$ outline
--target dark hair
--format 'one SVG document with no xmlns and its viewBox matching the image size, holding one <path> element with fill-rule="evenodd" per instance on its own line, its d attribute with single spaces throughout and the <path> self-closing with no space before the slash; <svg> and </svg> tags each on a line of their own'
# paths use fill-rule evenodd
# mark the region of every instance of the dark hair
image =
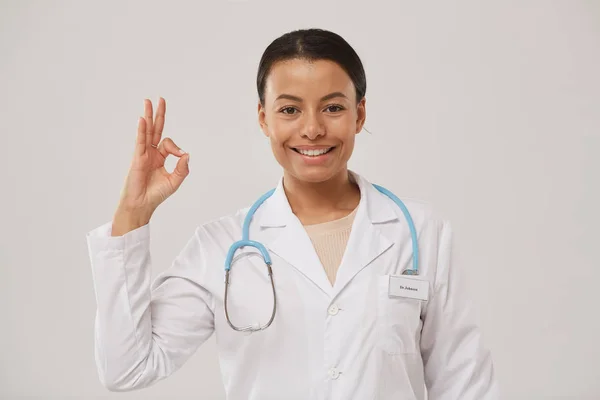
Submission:
<svg viewBox="0 0 600 400">
<path fill-rule="evenodd" d="M 366 76 L 361 60 L 353 48 L 340 35 L 326 30 L 313 28 L 291 31 L 275 39 L 265 50 L 260 60 L 257 77 L 257 89 L 260 102 L 264 105 L 264 92 L 267 77 L 273 64 L 280 61 L 295 59 L 302 59 L 313 61 L 325 59 L 335 62 L 343 68 L 352 80 L 355 87 L 357 103 L 361 101 L 366 92 Z"/>
</svg>

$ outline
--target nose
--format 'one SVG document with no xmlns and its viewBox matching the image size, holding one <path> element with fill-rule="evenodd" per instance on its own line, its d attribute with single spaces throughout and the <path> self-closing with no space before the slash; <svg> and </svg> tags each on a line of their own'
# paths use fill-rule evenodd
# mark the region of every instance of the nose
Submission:
<svg viewBox="0 0 600 400">
<path fill-rule="evenodd" d="M 306 138 L 310 140 L 314 140 L 324 135 L 325 135 L 325 127 L 322 121 L 318 112 L 306 112 L 305 117 L 304 125 L 302 131 L 302 137 Z"/>
</svg>

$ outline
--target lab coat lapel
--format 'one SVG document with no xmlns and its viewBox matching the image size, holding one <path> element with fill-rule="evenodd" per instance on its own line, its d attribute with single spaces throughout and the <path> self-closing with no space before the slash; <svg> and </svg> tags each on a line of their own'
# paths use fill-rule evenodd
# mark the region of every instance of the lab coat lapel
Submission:
<svg viewBox="0 0 600 400">
<path fill-rule="evenodd" d="M 283 187 L 283 178 L 279 183 L 273 194 L 257 211 L 257 215 L 262 231 L 263 242 L 267 248 L 290 264 L 310 280 L 326 294 L 331 297 L 339 293 L 359 272 L 393 245 L 393 241 L 382 233 L 377 225 L 398 219 L 398 215 L 393 208 L 394 204 L 389 198 L 374 188 L 372 184 L 358 174 L 350 171 L 351 176 L 359 186 L 361 193 L 361 198 L 343 258 L 333 288 L 327 277 L 322 264 L 306 231 L 299 220 L 292 212 Z"/>
<path fill-rule="evenodd" d="M 393 241 L 382 233 L 378 225 L 399 218 L 394 210 L 392 200 L 377 190 L 363 177 L 351 172 L 361 191 L 361 198 L 344 254 L 338 271 L 333 289 L 334 296 L 341 292 L 359 272 L 393 245 Z"/>
<path fill-rule="evenodd" d="M 292 212 L 283 187 L 283 180 L 281 179 L 273 194 L 262 206 L 257 213 L 261 228 L 263 229 L 264 245 L 271 251 L 291 265 L 323 291 L 326 295 L 331 296 L 332 288 L 320 260 L 308 235 L 298 218 Z"/>
</svg>

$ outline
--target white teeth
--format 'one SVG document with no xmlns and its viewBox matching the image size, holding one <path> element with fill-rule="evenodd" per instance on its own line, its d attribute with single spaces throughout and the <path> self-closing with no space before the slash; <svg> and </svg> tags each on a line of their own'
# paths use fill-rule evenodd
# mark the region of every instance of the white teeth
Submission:
<svg viewBox="0 0 600 400">
<path fill-rule="evenodd" d="M 310 156 L 318 156 L 326 153 L 332 148 L 327 148 L 329 149 L 311 150 L 306 150 L 298 149 L 298 152 L 303 155 Z"/>
</svg>

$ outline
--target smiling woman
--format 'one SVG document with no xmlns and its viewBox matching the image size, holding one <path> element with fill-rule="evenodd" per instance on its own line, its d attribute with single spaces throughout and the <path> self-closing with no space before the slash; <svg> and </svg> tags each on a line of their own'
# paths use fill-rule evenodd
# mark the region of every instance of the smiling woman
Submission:
<svg viewBox="0 0 600 400">
<path fill-rule="evenodd" d="M 259 122 L 263 131 L 270 139 L 274 155 L 285 171 L 284 178 L 291 186 L 301 182 L 320 183 L 333 180 L 347 185 L 348 175 L 345 167 L 352 154 L 355 135 L 361 131 L 366 117 L 365 99 L 366 87 L 365 71 L 359 57 L 348 43 L 336 33 L 318 30 L 292 32 L 277 39 L 267 48 L 260 62 L 257 83 L 259 98 Z"/>
<path fill-rule="evenodd" d="M 355 135 L 360 132 L 365 119 L 365 99 L 356 102 L 353 83 L 346 72 L 335 62 L 324 60 L 295 59 L 290 61 L 280 62 L 271 67 L 268 82 L 265 88 L 264 102 L 259 104 L 259 121 L 265 135 L 270 138 L 274 155 L 288 175 L 288 182 L 294 179 L 316 183 L 326 181 L 340 175 L 346 175 L 344 169 L 352 153 Z"/>
<path fill-rule="evenodd" d="M 188 156 L 169 138 L 162 138 L 167 103 L 161 97 L 155 116 L 150 100 L 145 101 L 145 116 L 139 121 L 135 155 L 113 220 L 87 233 L 98 305 L 95 330 L 97 366 L 101 381 L 112 391 L 126 391 L 150 386 L 176 372 L 211 335 L 215 332 L 227 399 L 425 399 L 493 400 L 499 397 L 492 360 L 472 316 L 470 300 L 452 258 L 451 225 L 422 202 L 403 200 L 347 168 L 357 136 L 366 120 L 366 78 L 360 58 L 343 37 L 320 28 L 288 32 L 270 43 L 260 60 L 257 77 L 258 122 L 284 172 L 276 187 L 253 204 L 214 221 L 200 225 L 171 266 L 151 283 L 149 221 L 157 207 L 177 190 L 189 173 Z M 164 169 L 167 155 L 181 157 L 172 174 Z"/>
</svg>

